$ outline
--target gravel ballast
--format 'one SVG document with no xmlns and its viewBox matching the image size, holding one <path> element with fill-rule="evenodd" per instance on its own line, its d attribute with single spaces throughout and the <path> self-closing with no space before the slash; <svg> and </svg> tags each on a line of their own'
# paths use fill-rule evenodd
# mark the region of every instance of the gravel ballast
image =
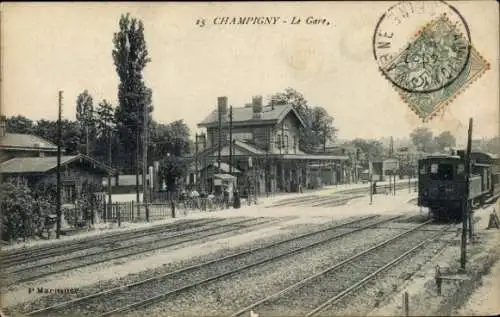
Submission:
<svg viewBox="0 0 500 317">
<path fill-rule="evenodd" d="M 392 231 L 370 229 L 351 235 L 347 236 L 323 246 L 315 248 L 291 257 L 287 257 L 261 266 L 250 269 L 233 277 L 199 287 L 176 296 L 169 297 L 169 299 L 138 312 L 131 312 L 126 316 L 133 316 L 146 315 L 150 316 L 181 315 L 225 315 L 230 314 L 270 294 L 280 290 L 317 272 L 358 252 L 385 240 L 401 230 Z"/>
<path fill-rule="evenodd" d="M 224 248 L 216 252 L 203 256 L 194 257 L 187 260 L 183 260 L 165 264 L 159 268 L 147 270 L 137 274 L 133 274 L 126 277 L 114 280 L 103 281 L 89 287 L 81 288 L 76 296 L 80 297 L 94 293 L 104 289 L 115 287 L 130 283 L 136 282 L 149 277 L 174 271 L 184 267 L 219 258 L 230 253 L 241 252 L 253 248 L 259 247 L 294 237 L 298 235 L 325 228 L 332 225 L 344 223 L 352 220 L 355 218 L 338 221 L 328 221 L 328 219 L 323 219 L 326 223 L 320 225 L 316 224 L 294 224 L 289 227 L 275 228 L 275 235 L 265 238 L 256 240 L 252 243 L 243 245 L 236 248 Z M 32 303 L 12 307 L 10 310 L 26 312 L 53 304 L 72 299 L 76 297 L 75 295 L 63 294 L 54 294 L 42 298 Z"/>
<path fill-rule="evenodd" d="M 30 261 L 10 267 L 4 267 L 4 272 L 10 275 L 15 273 L 15 271 L 27 269 L 36 269 L 36 267 L 43 265 L 50 265 L 57 261 L 70 260 L 74 258 L 93 255 L 111 251 L 113 249 L 131 247 L 138 245 L 152 243 L 164 239 L 174 238 L 179 235 L 195 233 L 200 230 L 204 230 L 232 223 L 224 220 L 214 221 L 210 218 L 210 222 L 183 223 L 173 227 L 165 228 L 164 231 L 143 232 L 132 236 L 128 236 L 119 239 L 114 237 L 105 241 L 98 241 L 92 245 L 86 245 L 78 246 L 80 250 L 53 255 L 45 258 L 40 259 L 36 256 L 26 259 Z M 66 246 L 61 246 L 61 252 L 67 249 Z M 70 243 L 68 247 L 74 247 Z"/>
<path fill-rule="evenodd" d="M 418 273 L 422 266 L 436 256 L 445 246 L 447 243 L 437 240 L 430 243 L 423 248 L 416 251 L 395 266 L 386 271 L 380 273 L 372 280 L 351 294 L 347 296 L 318 314 L 318 316 L 365 316 L 375 307 L 392 295 L 402 287 L 409 278 Z"/>
<path fill-rule="evenodd" d="M 256 307 L 255 310 L 264 315 L 276 314 L 281 315 L 303 315 L 308 313 L 329 299 L 333 297 L 398 256 L 415 245 L 428 237 L 428 233 L 421 231 L 414 231 L 382 247 L 368 253 L 337 269 L 328 272 L 310 281 L 298 288 L 295 288 L 285 294 Z"/>
<path fill-rule="evenodd" d="M 81 267 L 118 259 L 152 251 L 161 248 L 171 247 L 176 245 L 194 240 L 200 240 L 238 230 L 245 227 L 264 225 L 272 221 L 272 219 L 258 219 L 253 219 L 241 220 L 237 222 L 230 222 L 222 224 L 211 225 L 201 229 L 194 230 L 180 236 L 168 236 L 147 242 L 136 244 L 132 242 L 130 246 L 113 247 L 109 250 L 102 252 L 98 252 L 71 258 L 67 260 L 47 265 L 42 265 L 31 268 L 29 271 L 21 271 L 9 274 L 9 277 L 7 281 L 8 285 L 19 283 L 21 281 L 31 280 L 51 274 L 54 274 Z"/>
<path fill-rule="evenodd" d="M 391 297 L 379 307 L 370 312 L 369 316 L 381 316 L 402 315 L 401 303 L 402 293 L 406 291 L 409 295 L 409 308 L 411 316 L 448 316 L 452 315 L 475 316 L 496 315 L 500 310 L 496 295 L 490 296 L 492 292 L 498 295 L 498 284 L 492 281 L 498 281 L 500 275 L 490 275 L 489 270 L 495 262 L 500 264 L 500 253 L 499 245 L 500 231 L 496 229 L 485 230 L 488 223 L 489 214 L 486 210 L 476 210 L 474 223 L 475 243 L 467 243 L 467 261 L 465 273 L 460 271 L 460 233 L 447 241 L 448 245 L 433 259 L 421 268 L 420 272 L 411 277 L 398 293 Z M 436 264 L 440 266 L 443 274 L 455 276 L 458 280 L 444 280 L 442 286 L 442 295 L 438 297 L 434 277 Z M 485 280 L 485 287 L 481 286 Z"/>
</svg>

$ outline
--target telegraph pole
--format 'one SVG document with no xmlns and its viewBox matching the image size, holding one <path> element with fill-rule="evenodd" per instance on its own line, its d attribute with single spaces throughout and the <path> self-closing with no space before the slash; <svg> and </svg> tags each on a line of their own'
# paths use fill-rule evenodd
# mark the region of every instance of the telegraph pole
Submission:
<svg viewBox="0 0 500 317">
<path fill-rule="evenodd" d="M 372 204 L 373 198 L 373 163 L 371 162 L 369 162 L 369 170 L 370 190 L 370 205 Z"/>
<path fill-rule="evenodd" d="M 205 177 L 203 171 L 205 165 L 205 161 L 204 156 L 203 154 L 201 158 L 202 167 L 202 171 L 200 176 L 201 182 L 201 189 L 204 193 L 205 189 Z M 203 151 L 205 150 L 207 145 L 206 144 L 206 136 L 203 132 L 201 135 L 202 136 L 203 144 Z"/>
<path fill-rule="evenodd" d="M 57 189 L 56 212 L 57 216 L 56 233 L 56 238 L 58 239 L 60 238 L 61 224 L 61 152 L 62 132 L 61 123 L 62 111 L 62 107 L 63 91 L 59 91 L 58 115 L 57 134 Z"/>
<path fill-rule="evenodd" d="M 229 153 L 230 171 L 230 175 L 234 174 L 233 173 L 233 147 L 232 128 L 232 121 L 233 119 L 232 106 L 230 106 L 229 113 Z"/>
<path fill-rule="evenodd" d="M 471 144 L 473 121 L 471 117 L 469 120 L 468 138 L 467 143 L 467 148 L 465 156 L 465 190 L 464 197 L 462 203 L 462 225 L 461 248 L 461 260 L 460 258 L 461 265 L 461 269 L 465 271 L 466 263 L 466 254 L 467 232 L 467 223 L 469 220 L 470 215 L 469 204 L 469 186 L 470 162 Z"/>
<path fill-rule="evenodd" d="M 407 156 L 407 165 L 408 181 L 408 192 L 411 193 L 411 174 L 410 169 L 411 171 L 410 164 L 410 156 L 409 151 L 408 149 Z"/>
<path fill-rule="evenodd" d="M 136 161 L 135 165 L 136 169 L 136 196 L 137 214 L 138 219 L 140 216 L 140 199 L 139 178 L 139 166 L 140 156 L 139 149 L 140 139 L 139 120 L 137 120 L 136 127 Z"/>
<path fill-rule="evenodd" d="M 148 145 L 148 122 L 149 116 L 148 111 L 148 107 L 147 103 L 144 103 L 143 112 L 143 131 L 142 154 L 142 171 L 143 203 L 145 207 L 146 221 L 149 222 L 149 216 L 148 195 L 149 191 L 148 190 L 147 181 L 148 163 L 147 159 Z"/>
<path fill-rule="evenodd" d="M 198 182 L 199 184 L 198 177 L 198 141 L 199 143 L 198 139 L 199 137 L 197 133 L 195 133 L 195 182 L 197 190 L 198 190 Z"/>
<path fill-rule="evenodd" d="M 219 105 L 218 110 L 218 168 L 220 173 L 221 163 L 221 133 L 222 135 L 221 127 L 222 115 L 221 108 Z"/>
<path fill-rule="evenodd" d="M 326 136 L 327 132 L 327 128 L 326 123 L 323 129 L 324 131 L 323 130 L 324 135 L 323 140 L 323 153 L 326 153 L 326 149 L 327 135 Z"/>
<path fill-rule="evenodd" d="M 110 214 L 112 207 L 112 200 L 111 179 L 111 172 L 108 172 L 108 211 L 106 216 L 105 214 L 104 220 L 106 223 L 106 217 Z M 111 148 L 112 150 L 111 141 L 111 135 L 112 133 L 110 124 L 109 121 L 107 126 L 108 130 L 108 164 L 111 169 L 112 163 L 112 159 Z"/>
</svg>

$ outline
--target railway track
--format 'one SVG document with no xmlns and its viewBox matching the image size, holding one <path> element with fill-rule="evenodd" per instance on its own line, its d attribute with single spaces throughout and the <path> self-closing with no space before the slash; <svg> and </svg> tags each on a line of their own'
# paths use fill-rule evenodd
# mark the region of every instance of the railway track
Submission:
<svg viewBox="0 0 500 317">
<path fill-rule="evenodd" d="M 176 246 L 181 244 L 236 231 L 261 225 L 271 224 L 280 220 L 274 219 L 252 218 L 221 224 L 216 223 L 214 226 L 204 227 L 200 229 L 162 237 L 154 241 L 148 241 L 117 247 L 77 256 L 53 261 L 46 263 L 23 267 L 17 267 L 11 270 L 4 270 L 10 278 L 6 281 L 7 286 L 33 280 L 50 275 L 56 274 L 90 265 L 98 264 L 108 261 L 115 260 L 169 247 Z"/>
<path fill-rule="evenodd" d="M 314 207 L 325 206 L 329 205 L 342 204 L 350 200 L 357 198 L 363 197 L 363 195 L 359 195 L 351 194 L 352 195 L 342 194 L 344 195 L 326 196 L 318 196 L 306 197 L 292 201 L 286 203 L 286 205 L 280 204 L 282 205 L 273 205 L 265 207 L 267 208 L 273 208 L 279 206 L 291 206 L 296 207 L 301 206 Z"/>
<path fill-rule="evenodd" d="M 345 197 L 340 197 L 336 199 L 331 199 L 323 201 L 317 202 L 317 201 L 313 204 L 310 206 L 315 207 L 320 207 L 331 206 L 329 207 L 339 206 L 343 205 L 352 200 L 355 199 L 360 198 L 365 196 L 363 195 L 357 195 L 353 194 L 353 195 Z"/>
<path fill-rule="evenodd" d="M 71 312 L 81 314 L 96 316 L 112 316 L 152 304 L 196 287 L 237 274 L 254 267 L 275 261 L 282 258 L 300 253 L 333 241 L 345 236 L 395 220 L 401 216 L 384 217 L 376 216 L 370 216 L 332 226 L 264 246 L 244 251 L 202 263 L 133 283 L 86 296 L 27 313 L 27 316 L 41 316 L 49 314 L 52 316 L 63 315 Z M 165 293 L 165 285 L 168 285 L 168 291 Z"/>
<path fill-rule="evenodd" d="M 496 193 L 490 197 L 488 197 L 485 201 L 485 205 L 489 207 L 490 206 L 494 205 L 500 197 L 500 192 L 499 192 L 497 193 Z"/>
<path fill-rule="evenodd" d="M 264 298 L 232 314 L 231 317 L 241 316 L 251 310 L 262 315 L 304 315 L 308 317 L 318 314 L 372 280 L 380 273 L 392 267 L 401 261 L 443 234 L 442 232 L 431 234 L 427 231 L 420 230 L 432 221 L 427 221 L 370 248 L 358 253 L 347 259 L 329 267 L 316 274 L 310 276 L 282 290 Z"/>
<path fill-rule="evenodd" d="M 39 261 L 48 258 L 83 250 L 107 245 L 113 243 L 140 238 L 164 232 L 174 232 L 202 226 L 222 221 L 219 219 L 196 219 L 194 220 L 181 220 L 173 224 L 158 226 L 152 228 L 142 229 L 131 231 L 97 236 L 74 241 L 69 241 L 64 244 L 60 244 L 13 251 L 3 251 L 2 254 L 1 264 L 4 269 L 11 266 L 17 266 L 31 262 Z"/>
<path fill-rule="evenodd" d="M 300 206 L 317 207 L 328 206 L 332 204 L 335 206 L 339 204 L 342 204 L 350 200 L 362 197 L 368 195 L 369 187 L 362 188 L 358 188 L 339 191 L 327 196 L 313 195 L 302 197 L 289 198 L 278 201 L 266 208 L 290 206 Z M 396 186 L 396 190 L 400 190 L 408 187 L 408 184 L 402 183 L 398 183 Z M 390 189 L 389 185 L 382 185 L 377 187 L 377 191 Z M 312 205 L 309 204 L 312 202 L 316 203 Z"/>
</svg>

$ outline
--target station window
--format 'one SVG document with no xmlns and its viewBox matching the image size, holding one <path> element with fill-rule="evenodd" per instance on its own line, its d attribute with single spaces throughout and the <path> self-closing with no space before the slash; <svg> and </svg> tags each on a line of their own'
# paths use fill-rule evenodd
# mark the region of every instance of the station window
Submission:
<svg viewBox="0 0 500 317">
<path fill-rule="evenodd" d="M 426 173 L 427 166 L 425 165 L 423 165 L 420 169 L 420 173 L 421 175 L 425 175 Z"/>
<path fill-rule="evenodd" d="M 455 168 L 454 164 L 432 164 L 431 167 L 431 176 L 430 174 L 431 179 L 436 180 L 440 180 L 444 181 L 453 180 L 454 176 L 454 168 Z"/>
<path fill-rule="evenodd" d="M 433 174 L 437 174 L 438 172 L 438 164 L 431 164 L 431 166 L 430 173 Z"/>
</svg>

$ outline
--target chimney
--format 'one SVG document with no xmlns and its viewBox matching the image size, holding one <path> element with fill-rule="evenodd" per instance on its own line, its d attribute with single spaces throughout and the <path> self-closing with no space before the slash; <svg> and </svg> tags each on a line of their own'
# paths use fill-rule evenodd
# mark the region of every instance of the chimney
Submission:
<svg viewBox="0 0 500 317">
<path fill-rule="evenodd" d="M 271 106 L 271 110 L 274 110 L 275 104 L 275 100 L 274 96 L 272 97 L 271 98 L 270 104 Z"/>
<path fill-rule="evenodd" d="M 218 97 L 218 111 L 220 112 L 222 116 L 225 116 L 227 114 L 228 110 L 227 103 L 228 105 L 228 100 L 227 96 L 221 96 L 223 97 Z"/>
<path fill-rule="evenodd" d="M 253 117 L 256 118 L 260 118 L 260 116 L 262 112 L 262 96 L 254 96 L 253 98 L 252 96 L 252 101 Z"/>
<path fill-rule="evenodd" d="M 3 115 L 1 115 L 0 118 L 0 137 L 4 137 L 6 133 L 6 117 Z"/>
</svg>

